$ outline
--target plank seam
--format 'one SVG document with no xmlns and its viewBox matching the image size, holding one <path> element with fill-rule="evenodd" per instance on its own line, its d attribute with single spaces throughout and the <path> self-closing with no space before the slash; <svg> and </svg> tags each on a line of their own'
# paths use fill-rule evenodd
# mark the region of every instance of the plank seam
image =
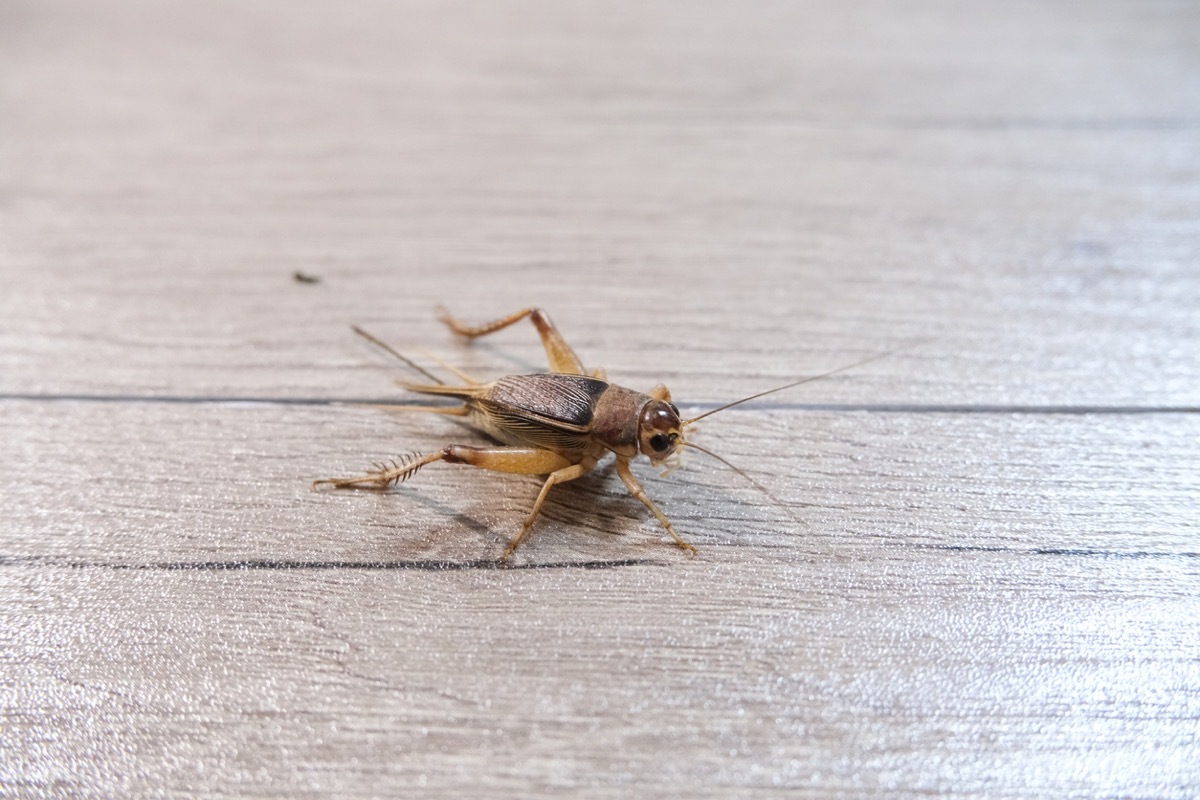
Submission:
<svg viewBox="0 0 1200 800">
<path fill-rule="evenodd" d="M 729 413 L 744 413 L 748 411 L 849 412 L 925 414 L 1001 414 L 1068 415 L 1104 414 L 1117 415 L 1158 414 L 1200 414 L 1200 405 L 1014 404 L 837 403 L 769 402 L 743 404 L 729 409 Z M 205 405 L 239 405 L 319 407 L 344 406 L 387 407 L 421 406 L 421 402 L 379 398 L 315 398 L 311 397 L 283 398 L 256 396 L 54 394 L 27 393 L 0 393 L 0 402 L 51 402 Z M 679 406 L 691 412 L 701 412 L 719 407 L 720 403 L 689 403 Z"/>
</svg>

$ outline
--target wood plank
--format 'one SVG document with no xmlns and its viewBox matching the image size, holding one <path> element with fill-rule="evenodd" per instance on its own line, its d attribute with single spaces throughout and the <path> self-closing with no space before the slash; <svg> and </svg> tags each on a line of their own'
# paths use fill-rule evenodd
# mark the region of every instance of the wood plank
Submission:
<svg viewBox="0 0 1200 800">
<path fill-rule="evenodd" d="M 1193 797 L 1200 785 L 1200 572 L 1198 565 L 1200 173 L 1197 169 L 1200 5 L 1185 3 L 908 2 L 643 4 L 362 2 L 357 4 L 11 1 L 0 6 L 0 475 L 0 796 L 679 797 L 839 796 Z M 638 472 L 700 554 L 684 557 L 608 471 L 556 490 L 512 570 L 492 564 L 535 494 L 537 480 L 434 465 L 394 492 L 310 492 L 309 481 L 468 435 L 450 422 L 327 402 L 397 397 L 394 368 L 348 334 L 360 322 L 408 352 L 429 351 L 484 377 L 541 367 L 541 350 L 527 329 L 469 347 L 454 342 L 430 315 L 439 300 L 478 320 L 533 303 L 547 307 L 584 358 L 631 387 L 668 381 L 681 405 L 697 409 L 902 346 L 892 357 L 701 422 L 695 439 L 745 468 L 770 496 L 696 453 L 668 479 Z"/>
<path fill-rule="evenodd" d="M 753 558 L 704 555 L 691 562 L 594 570 L 124 570 L 28 566 L 2 569 L 5 673 L 23 678 L 5 704 L 6 785 L 13 791 L 111 794 L 171 791 L 372 796 L 421 789 L 436 797 L 479 788 L 502 798 L 580 791 L 593 795 L 708 796 L 798 791 L 891 795 L 896 793 L 1185 796 L 1194 784 L 1197 705 L 1194 619 L 1198 584 L 1194 558 L 1109 558 L 988 552 L 893 551 L 865 561 L 839 554 L 834 544 L 823 558 L 782 559 L 772 550 Z"/>
<path fill-rule="evenodd" d="M 19 15 L 8 28 L 16 43 L 0 86 L 13 113 L 1 153 L 11 199 L 0 218 L 3 269 L 15 278 L 0 298 L 0 392 L 18 394 L 376 397 L 387 389 L 346 334 L 349 323 L 371 324 L 398 344 L 493 366 L 456 350 L 429 316 L 437 301 L 480 319 L 534 302 L 550 308 L 589 358 L 623 371 L 630 384 L 669 379 L 686 395 L 717 399 L 716 387 L 758 388 L 915 340 L 931 343 L 868 376 L 831 383 L 805 396 L 821 402 L 1198 406 L 1195 245 L 1200 238 L 1195 149 L 1194 72 L 1185 72 L 1190 6 L 1165 3 L 1147 18 L 1117 3 L 1069 12 L 1034 2 L 971 12 L 920 3 L 904 20 L 869 2 L 845 13 L 774 6 L 752 19 L 722 4 L 694 16 L 674 12 L 636 24 L 578 29 L 564 10 L 526 26 L 472 6 L 483 20 L 458 29 L 445 9 L 376 6 L 369 36 L 360 17 L 316 9 L 310 19 L 236 4 L 199 11 L 175 5 Z M 270 46 L 247 47 L 246 32 L 270 30 Z M 293 284 L 296 270 L 324 277 L 317 287 Z M 691 39 L 657 38 L 677 24 Z M 1105 48 L 1113 36 L 1128 43 L 1117 55 Z"/>
<path fill-rule="evenodd" d="M 5 672 L 21 677 L 4 708 L 10 789 L 142 794 L 161 789 L 370 796 L 420 785 L 434 797 L 485 784 L 496 797 L 590 787 L 591 793 L 707 796 L 817 787 L 814 791 L 1057 794 L 1073 792 L 1177 796 L 1198 777 L 1189 757 L 1197 725 L 1196 614 L 1200 588 L 1192 501 L 1198 490 L 1194 416 L 740 412 L 704 427 L 709 444 L 738 460 L 793 508 L 775 509 L 701 461 L 650 488 L 701 550 L 694 560 L 676 552 L 610 476 L 558 491 L 540 531 L 516 561 L 539 569 L 487 568 L 537 487 L 528 479 L 431 469 L 391 494 L 308 492 L 307 479 L 380 450 L 381 419 L 397 438 L 441 442 L 446 422 L 409 417 L 393 422 L 374 410 L 219 404 L 9 403 L 4 434 L 21 455 L 0 478 L 12 488 L 0 583 Z M 766 446 L 781 440 L 803 445 L 790 454 Z"/>
<path fill-rule="evenodd" d="M 391 416 L 373 409 L 221 404 L 7 403 L 0 429 L 18 457 L 0 467 L 10 502 L 0 544 L 7 555 L 45 555 L 126 563 L 258 559 L 330 561 L 473 560 L 494 557 L 527 512 L 540 484 L 536 477 L 509 476 L 435 463 L 392 492 L 311 492 L 314 478 L 358 473 L 377 461 L 456 443 L 487 441 L 446 419 L 421 415 Z M 1200 487 L 1200 419 L 1195 415 L 904 414 L 732 410 L 698 425 L 695 439 L 744 468 L 772 498 L 698 453 L 685 453 L 685 467 L 662 480 L 642 461 L 637 470 L 667 513 L 718 561 L 725 547 L 760 547 L 813 555 L 829 547 L 971 549 L 1092 551 L 1119 556 L 1195 554 L 1198 530 L 1193 505 Z M 681 556 L 610 471 L 604 470 L 554 491 L 543 529 L 520 553 L 536 561 L 646 558 L 675 564 Z"/>
<path fill-rule="evenodd" d="M 795 507 L 795 522 L 699 463 L 651 488 L 702 549 L 694 560 L 677 553 L 609 477 L 557 493 L 541 530 L 517 561 L 537 569 L 494 570 L 480 563 L 527 505 L 535 485 L 527 480 L 432 469 L 392 494 L 308 492 L 307 478 L 353 451 L 378 447 L 380 412 L 244 405 L 27 403 L 41 415 L 37 425 L 6 415 L 6 438 L 32 459 L 33 479 L 9 466 L 16 515 L 7 527 L 0 591 L 5 673 L 22 676 L 4 708 L 9 787 L 15 791 L 145 795 L 160 790 L 371 796 L 420 788 L 434 797 L 483 786 L 499 797 L 583 790 L 595 796 L 764 794 L 776 791 L 1054 795 L 1099 793 L 1184 796 L 1197 777 L 1193 759 L 1200 681 L 1193 624 L 1200 596 L 1192 502 L 1197 490 L 1194 415 L 969 415 L 763 412 L 732 414 L 710 443 L 740 461 L 774 440 L 806 438 L 798 453 L 766 452 L 753 473 Z M 438 434 L 405 417 L 392 427 L 434 441 Z"/>
</svg>

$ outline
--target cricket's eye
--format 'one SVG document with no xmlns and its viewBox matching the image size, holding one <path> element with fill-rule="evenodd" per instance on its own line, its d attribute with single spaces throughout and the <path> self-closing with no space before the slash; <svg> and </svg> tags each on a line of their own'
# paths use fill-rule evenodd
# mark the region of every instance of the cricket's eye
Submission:
<svg viewBox="0 0 1200 800">
<path fill-rule="evenodd" d="M 664 452 L 670 445 L 670 440 L 667 435 L 659 433 L 650 438 L 650 445 L 653 450 L 657 452 Z"/>
</svg>

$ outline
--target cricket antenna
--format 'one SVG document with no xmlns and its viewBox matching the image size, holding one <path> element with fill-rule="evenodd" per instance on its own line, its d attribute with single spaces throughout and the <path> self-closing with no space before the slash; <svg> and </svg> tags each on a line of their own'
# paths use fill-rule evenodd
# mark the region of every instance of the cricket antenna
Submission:
<svg viewBox="0 0 1200 800">
<path fill-rule="evenodd" d="M 687 441 L 683 441 L 683 446 L 692 449 L 697 450 L 720 462 L 735 472 L 778 506 L 786 509 L 786 504 L 742 469 L 718 454 L 703 447 Z"/>
<path fill-rule="evenodd" d="M 400 361 L 412 369 L 418 372 L 435 383 L 444 386 L 445 382 L 417 364 L 407 357 L 401 354 L 379 339 L 356 325 L 350 326 L 354 332 L 384 352 Z"/>
<path fill-rule="evenodd" d="M 723 405 L 692 418 L 681 422 L 684 427 L 689 426 L 702 419 L 735 406 L 778 392 L 835 375 L 893 355 L 901 350 L 891 350 L 861 360 L 818 375 L 806 377 L 790 383 L 767 390 Z"/>
</svg>

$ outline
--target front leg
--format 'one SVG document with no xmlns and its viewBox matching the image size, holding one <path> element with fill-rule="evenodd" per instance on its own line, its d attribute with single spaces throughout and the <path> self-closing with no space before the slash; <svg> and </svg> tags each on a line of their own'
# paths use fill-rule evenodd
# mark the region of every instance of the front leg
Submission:
<svg viewBox="0 0 1200 800">
<path fill-rule="evenodd" d="M 632 495 L 639 500 L 653 513 L 660 523 L 671 535 L 680 548 L 692 554 L 696 554 L 696 548 L 681 538 L 677 533 L 668 518 L 655 505 L 649 498 L 640 484 L 630 470 L 629 459 L 618 456 L 616 462 L 616 471 Z"/>
</svg>

